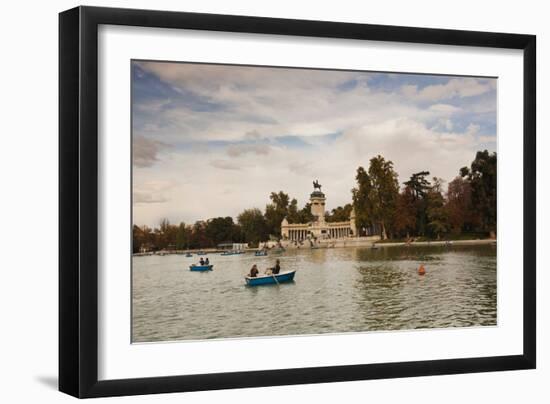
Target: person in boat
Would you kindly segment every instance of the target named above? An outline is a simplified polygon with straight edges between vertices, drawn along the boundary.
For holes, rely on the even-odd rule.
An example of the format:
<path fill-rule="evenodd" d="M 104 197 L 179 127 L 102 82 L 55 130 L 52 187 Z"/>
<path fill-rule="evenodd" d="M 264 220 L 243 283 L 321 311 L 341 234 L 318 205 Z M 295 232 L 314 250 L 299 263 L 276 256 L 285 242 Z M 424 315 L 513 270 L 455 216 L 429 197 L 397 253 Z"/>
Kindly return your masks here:
<path fill-rule="evenodd" d="M 278 258 L 276 261 L 276 265 L 273 267 L 268 269 L 269 274 L 274 275 L 279 274 L 280 270 L 280 261 Z"/>
<path fill-rule="evenodd" d="M 249 275 L 249 277 L 257 277 L 259 271 L 256 264 L 254 264 L 251 269 Z"/>
<path fill-rule="evenodd" d="M 204 265 L 209 265 L 209 258 L 207 257 L 204 262 Z"/>
<path fill-rule="evenodd" d="M 201 256 L 199 263 L 200 261 L 200 265 L 202 266 L 205 265 L 205 262 L 203 258 Z"/>

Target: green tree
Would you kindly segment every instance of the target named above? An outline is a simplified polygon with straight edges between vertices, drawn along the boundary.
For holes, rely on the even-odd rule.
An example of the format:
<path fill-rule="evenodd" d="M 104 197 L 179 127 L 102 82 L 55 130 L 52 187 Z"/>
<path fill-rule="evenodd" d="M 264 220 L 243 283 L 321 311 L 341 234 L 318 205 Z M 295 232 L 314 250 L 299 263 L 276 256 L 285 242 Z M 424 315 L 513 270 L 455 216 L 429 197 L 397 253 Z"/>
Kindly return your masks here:
<path fill-rule="evenodd" d="M 293 198 L 290 203 L 288 208 L 286 217 L 289 223 L 306 223 L 314 221 L 314 216 L 311 212 L 311 204 L 307 203 L 302 209 L 298 209 L 298 204 L 297 200 Z"/>
<path fill-rule="evenodd" d="M 182 221 L 177 228 L 176 239 L 176 249 L 180 250 L 188 248 L 189 244 L 190 231 Z"/>
<path fill-rule="evenodd" d="M 207 236 L 206 231 L 207 223 L 204 221 L 198 221 L 193 225 L 189 241 L 189 246 L 194 249 L 201 248 L 213 247 L 214 245 L 213 241 Z"/>
<path fill-rule="evenodd" d="M 220 217 L 209 219 L 206 224 L 205 232 L 206 236 L 211 242 L 214 246 L 226 242 L 240 242 L 241 240 L 240 228 L 234 224 L 232 217 Z"/>
<path fill-rule="evenodd" d="M 424 198 L 431 186 L 430 182 L 425 178 L 430 175 L 430 171 L 422 171 L 417 173 L 412 174 L 409 181 L 404 182 L 404 185 L 410 188 L 412 194 L 415 199 L 419 199 Z"/>
<path fill-rule="evenodd" d="M 470 168 L 464 167 L 460 170 L 460 174 L 469 181 L 471 189 L 472 208 L 480 213 L 480 224 L 481 230 L 493 233 L 496 232 L 497 222 L 497 156 L 496 152 L 490 153 L 486 150 L 476 152 L 475 160 L 471 164 Z"/>
<path fill-rule="evenodd" d="M 286 216 L 289 223 L 299 223 L 300 221 L 299 215 L 298 204 L 297 200 L 294 197 L 290 202 L 287 209 L 287 214 Z"/>
<path fill-rule="evenodd" d="M 403 184 L 411 190 L 416 212 L 416 224 L 414 233 L 418 235 L 426 235 L 427 231 L 428 218 L 427 217 L 427 203 L 426 196 L 431 188 L 431 184 L 426 177 L 430 175 L 430 171 L 421 171 L 411 175 L 410 179 Z"/>
<path fill-rule="evenodd" d="M 353 208 L 351 204 L 346 204 L 344 207 L 340 206 L 336 208 L 332 209 L 330 213 L 325 215 L 326 221 L 329 222 L 337 222 L 348 221 L 350 218 L 352 208 Z"/>
<path fill-rule="evenodd" d="M 265 212 L 265 216 L 267 227 L 269 234 L 273 235 L 280 238 L 281 234 L 280 226 L 283 219 L 288 215 L 289 199 L 289 195 L 281 191 L 277 192 L 279 193 L 273 192 L 270 195 L 271 203 L 266 206 Z"/>
<path fill-rule="evenodd" d="M 170 249 L 175 248 L 176 241 L 177 227 L 173 225 L 171 225 L 168 219 L 164 218 L 160 222 L 159 228 L 154 229 L 155 239 L 155 244 L 158 249 Z"/>
<path fill-rule="evenodd" d="M 132 238 L 132 249 L 133 253 L 135 253 L 139 252 L 141 247 L 145 245 L 145 240 L 143 232 L 141 228 L 136 225 L 133 225 Z"/>
<path fill-rule="evenodd" d="M 433 184 L 425 195 L 426 203 L 426 211 L 428 223 L 428 230 L 431 236 L 439 239 L 441 235 L 447 233 L 449 226 L 447 211 L 445 207 L 445 200 L 442 193 L 442 187 L 443 181 L 439 178 L 433 177 Z"/>
<path fill-rule="evenodd" d="M 298 211 L 298 219 L 297 223 L 308 223 L 314 221 L 314 216 L 311 212 L 311 203 L 307 202 L 302 209 Z"/>
<path fill-rule="evenodd" d="M 368 173 L 361 167 L 359 167 L 356 175 L 357 187 L 352 190 L 356 216 L 359 226 L 364 226 L 365 223 L 370 224 L 378 224 L 380 228 L 381 238 L 386 240 L 388 231 L 391 237 L 391 229 L 387 227 L 392 221 L 396 206 L 397 199 L 399 192 L 398 177 L 393 168 L 393 162 L 385 160 L 382 156 L 378 155 L 370 160 Z"/>
<path fill-rule="evenodd" d="M 259 209 L 256 208 L 252 209 L 247 209 L 238 215 L 238 222 L 242 230 L 245 242 L 249 243 L 255 246 L 260 242 L 267 241 L 269 238 L 269 234 L 265 217 Z"/>
<path fill-rule="evenodd" d="M 356 223 L 359 228 L 366 228 L 374 224 L 372 220 L 371 213 L 373 209 L 372 207 L 373 203 L 370 197 L 372 186 L 370 177 L 366 170 L 362 167 L 358 167 L 356 176 L 357 186 L 352 191 L 353 199 L 356 215 Z"/>

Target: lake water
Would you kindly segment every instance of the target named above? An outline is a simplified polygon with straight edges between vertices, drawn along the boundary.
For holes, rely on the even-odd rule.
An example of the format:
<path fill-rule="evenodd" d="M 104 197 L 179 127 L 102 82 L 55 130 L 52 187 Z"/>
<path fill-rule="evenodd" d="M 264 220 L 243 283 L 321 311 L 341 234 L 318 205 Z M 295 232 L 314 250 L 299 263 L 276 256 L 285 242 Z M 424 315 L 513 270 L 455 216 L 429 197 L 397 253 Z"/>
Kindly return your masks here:
<path fill-rule="evenodd" d="M 259 258 L 249 254 L 231 256 L 207 255 L 215 270 L 203 273 L 189 271 L 189 265 L 200 257 L 188 258 L 182 255 L 133 257 L 133 342 L 139 342 L 240 337 L 314 334 L 405 329 L 461 327 L 497 325 L 496 248 L 493 244 L 477 246 L 383 247 L 376 250 L 368 248 L 301 249 Z M 255 262 L 261 271 L 274 264 L 276 257 L 281 260 L 282 271 L 296 269 L 295 282 L 286 284 L 256 287 L 245 286 L 244 276 Z M 425 264 L 426 274 L 420 277 L 416 271 L 420 263 Z"/>

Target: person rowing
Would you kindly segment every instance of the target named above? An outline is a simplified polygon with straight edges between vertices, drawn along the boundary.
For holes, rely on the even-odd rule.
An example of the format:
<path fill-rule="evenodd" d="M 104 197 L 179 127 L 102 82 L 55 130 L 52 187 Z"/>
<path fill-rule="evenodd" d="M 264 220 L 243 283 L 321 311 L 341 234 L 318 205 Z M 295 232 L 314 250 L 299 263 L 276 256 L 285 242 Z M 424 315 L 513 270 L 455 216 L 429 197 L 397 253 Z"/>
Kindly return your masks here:
<path fill-rule="evenodd" d="M 267 275 L 275 275 L 279 274 L 280 270 L 280 260 L 278 259 L 276 260 L 276 264 L 274 267 L 270 268 L 267 269 L 266 272 Z"/>

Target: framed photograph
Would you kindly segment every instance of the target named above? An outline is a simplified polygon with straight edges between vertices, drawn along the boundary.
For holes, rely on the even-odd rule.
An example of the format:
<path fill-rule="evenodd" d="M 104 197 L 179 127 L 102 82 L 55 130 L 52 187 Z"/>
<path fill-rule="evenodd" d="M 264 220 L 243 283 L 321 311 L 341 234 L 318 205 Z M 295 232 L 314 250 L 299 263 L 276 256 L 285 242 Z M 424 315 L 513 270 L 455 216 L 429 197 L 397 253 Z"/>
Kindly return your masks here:
<path fill-rule="evenodd" d="M 529 35 L 173 12 L 79 7 L 59 14 L 60 149 L 59 390 L 81 398 L 525 369 L 536 367 L 535 208 L 536 38 Z"/>

